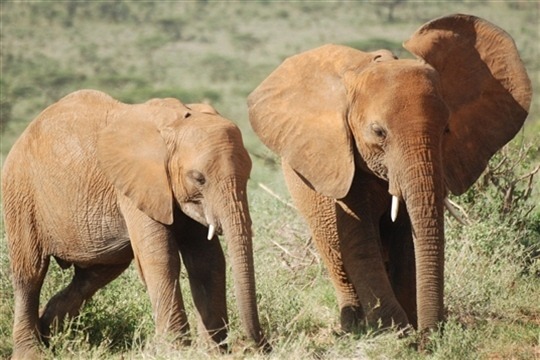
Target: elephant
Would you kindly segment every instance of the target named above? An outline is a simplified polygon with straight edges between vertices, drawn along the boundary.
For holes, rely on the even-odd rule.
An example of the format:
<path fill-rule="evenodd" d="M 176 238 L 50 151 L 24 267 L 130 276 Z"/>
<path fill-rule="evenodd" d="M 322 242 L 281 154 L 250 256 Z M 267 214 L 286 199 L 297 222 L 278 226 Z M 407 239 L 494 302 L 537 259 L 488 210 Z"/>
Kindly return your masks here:
<path fill-rule="evenodd" d="M 444 210 L 449 192 L 459 195 L 466 191 L 479 177 L 494 153 L 513 138 L 522 126 L 528 114 L 532 93 L 530 80 L 511 36 L 491 22 L 471 15 L 455 14 L 433 19 L 420 27 L 403 46 L 417 58 L 399 59 L 387 49 L 365 52 L 342 45 L 329 44 L 286 58 L 248 97 L 249 120 L 253 129 L 263 143 L 280 157 L 285 181 L 295 206 L 305 220 L 328 272 L 337 296 L 342 330 L 347 332 L 366 327 L 417 329 L 423 340 L 444 321 Z"/>
<path fill-rule="evenodd" d="M 226 265 L 218 234 L 223 234 L 227 241 L 240 318 L 248 335 L 263 349 L 270 347 L 260 326 L 256 298 L 251 222 L 247 197 L 247 184 L 252 164 L 238 127 L 205 104 L 186 105 L 174 98 L 153 99 L 141 104 L 125 104 L 97 90 L 80 90 L 66 96 L 47 108 L 32 121 L 9 152 L 3 168 L 2 188 L 4 213 L 14 292 L 13 359 L 39 357 L 41 352 L 39 340 L 47 341 L 52 325 L 78 313 L 82 304 L 98 290 L 119 276 L 134 259 L 139 275 L 149 294 L 157 338 L 180 344 L 189 344 L 189 327 L 179 283 L 180 266 L 184 263 L 203 335 L 225 348 L 228 322 L 225 285 Z M 50 299 L 44 308 L 39 312 L 39 296 L 52 256 L 63 269 L 75 267 L 71 284 Z"/>

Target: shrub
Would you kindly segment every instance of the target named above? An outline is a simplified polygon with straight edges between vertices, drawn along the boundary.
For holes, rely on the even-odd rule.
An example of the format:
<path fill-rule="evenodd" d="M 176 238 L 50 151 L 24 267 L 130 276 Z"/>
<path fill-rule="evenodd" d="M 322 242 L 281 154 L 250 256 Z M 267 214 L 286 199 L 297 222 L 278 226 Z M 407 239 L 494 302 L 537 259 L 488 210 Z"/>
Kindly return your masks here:
<path fill-rule="evenodd" d="M 495 155 L 477 183 L 461 197 L 457 199 L 467 214 L 470 224 L 464 227 L 453 220 L 449 219 L 447 229 L 446 299 L 449 313 L 465 322 L 474 322 L 478 319 L 505 318 L 531 312 L 540 312 L 537 306 L 540 300 L 528 284 L 537 282 L 540 262 L 540 209 L 538 205 L 538 193 L 534 191 L 533 185 L 539 174 L 540 165 L 535 164 L 537 157 L 538 146 L 521 146 L 514 142 Z"/>

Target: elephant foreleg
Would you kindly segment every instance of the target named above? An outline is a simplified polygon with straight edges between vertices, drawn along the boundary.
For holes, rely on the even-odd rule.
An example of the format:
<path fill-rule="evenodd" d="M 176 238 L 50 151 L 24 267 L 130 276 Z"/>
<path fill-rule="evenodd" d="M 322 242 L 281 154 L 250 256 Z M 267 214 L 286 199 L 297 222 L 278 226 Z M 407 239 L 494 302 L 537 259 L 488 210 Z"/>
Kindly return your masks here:
<path fill-rule="evenodd" d="M 223 351 L 228 347 L 223 342 L 227 336 L 228 321 L 226 299 L 226 275 L 225 258 L 218 237 L 214 236 L 210 241 L 206 239 L 208 231 L 206 227 L 188 218 L 182 231 L 182 235 L 178 237 L 178 244 L 183 261 L 187 271 L 194 303 L 199 315 L 199 329 L 201 334 L 207 333 L 214 342 L 218 344 Z"/>
<path fill-rule="evenodd" d="M 319 253 L 325 265 L 329 271 L 331 280 L 337 295 L 337 298 L 340 311 L 340 324 L 343 331 L 348 332 L 353 332 L 359 330 L 362 326 L 365 315 L 353 285 L 350 280 L 345 270 L 336 227 L 331 225 L 316 228 L 312 230 L 313 239 Z M 331 206 L 334 207 L 333 200 Z"/>
<path fill-rule="evenodd" d="M 324 217 L 332 213 L 331 219 L 335 219 L 335 204 L 333 200 L 329 199 L 320 199 L 318 206 L 317 216 L 311 216 L 309 222 L 314 221 L 320 225 L 311 228 L 313 240 L 322 259 L 330 274 L 331 280 L 336 291 L 340 313 L 340 321 L 342 330 L 346 332 L 352 332 L 359 329 L 363 325 L 364 313 L 355 290 L 345 270 L 335 221 L 330 222 Z M 325 224 L 323 227 L 319 224 Z"/>
<path fill-rule="evenodd" d="M 181 265 L 178 246 L 172 234 L 171 229 L 151 219 L 142 212 L 134 207 L 129 201 L 121 204 L 134 254 L 135 261 L 141 278 L 147 289 L 153 309 L 153 316 L 156 326 L 156 335 L 164 340 L 189 346 L 189 326 L 179 283 L 180 267 Z"/>
<path fill-rule="evenodd" d="M 51 324 L 55 323 L 57 326 L 62 323 L 66 316 L 74 317 L 78 314 L 81 307 L 84 302 L 94 295 L 96 291 L 103 287 L 116 278 L 128 267 L 130 263 L 115 265 L 99 265 L 83 268 L 76 266 L 74 276 L 70 284 L 64 289 L 51 298 L 42 312 L 40 319 L 40 326 L 41 334 L 46 342 L 50 335 Z"/>
<path fill-rule="evenodd" d="M 329 272 L 332 283 L 336 292 L 340 313 L 341 329 L 346 332 L 354 331 L 360 327 L 364 316 L 363 311 L 354 288 L 344 268 L 336 223 L 336 208 L 334 200 L 319 194 L 307 186 L 289 166 L 284 163 L 283 170 L 286 182 L 295 205 L 305 219 L 311 231 L 313 240 L 322 259 Z"/>

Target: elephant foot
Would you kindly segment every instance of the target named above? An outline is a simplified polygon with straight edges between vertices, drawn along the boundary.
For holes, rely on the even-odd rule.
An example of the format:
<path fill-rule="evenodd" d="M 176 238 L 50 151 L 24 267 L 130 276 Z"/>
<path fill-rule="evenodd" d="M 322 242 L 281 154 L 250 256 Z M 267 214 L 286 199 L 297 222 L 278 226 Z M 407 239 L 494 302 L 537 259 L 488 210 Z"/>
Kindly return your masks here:
<path fill-rule="evenodd" d="M 378 306 L 372 309 L 368 312 L 366 317 L 368 325 L 377 329 L 393 329 L 402 330 L 411 327 L 406 314 L 402 307 L 396 302 L 393 304 L 389 304 L 386 306 Z"/>
<path fill-rule="evenodd" d="M 39 319 L 39 335 L 42 342 L 47 346 L 49 345 L 49 340 L 52 333 L 57 333 L 63 324 L 66 317 L 72 318 L 76 317 L 79 313 L 81 302 L 74 301 L 69 304 L 69 299 L 65 299 L 62 297 L 53 297 L 44 310 L 42 310 Z"/>
<path fill-rule="evenodd" d="M 44 358 L 44 354 L 37 345 L 33 345 L 35 346 L 26 347 L 21 349 L 21 348 L 14 349 L 14 351 L 11 358 L 13 360 L 35 360 L 42 359 Z"/>
<path fill-rule="evenodd" d="M 50 321 L 46 321 L 41 317 L 40 316 L 38 328 L 39 329 L 39 333 L 38 335 L 41 342 L 47 347 L 49 347 L 49 340 L 51 336 L 51 322 L 55 328 L 56 331 L 58 322 L 57 320 L 52 322 Z"/>
<path fill-rule="evenodd" d="M 199 334 L 204 342 L 204 344 L 208 346 L 212 351 L 215 351 L 220 354 L 226 354 L 230 353 L 229 344 L 228 346 L 227 337 L 228 335 L 226 326 L 220 329 L 211 331 L 205 329 L 202 323 L 199 329 Z"/>
<path fill-rule="evenodd" d="M 421 330 L 417 331 L 417 336 L 415 344 L 417 350 L 421 353 L 425 354 L 429 354 L 433 351 L 432 340 L 433 335 L 439 333 L 439 336 L 444 334 L 444 323 L 441 323 L 439 328 L 425 328 Z"/>
<path fill-rule="evenodd" d="M 260 352 L 264 354 L 268 354 L 272 352 L 273 351 L 273 347 L 272 346 L 268 341 L 264 335 L 257 345 Z"/>
<path fill-rule="evenodd" d="M 364 327 L 364 313 L 362 307 L 358 306 L 353 306 L 349 305 L 341 308 L 340 316 L 341 328 L 343 332 L 349 333 L 361 331 Z"/>
<path fill-rule="evenodd" d="M 174 337 L 174 339 L 172 343 L 178 348 L 179 347 L 188 347 L 192 345 L 193 341 L 190 333 L 189 326 L 185 326 L 181 331 L 179 335 Z M 170 338 L 171 337 L 167 336 L 169 340 Z"/>
<path fill-rule="evenodd" d="M 173 333 L 169 332 L 164 334 L 163 333 L 154 335 L 152 343 L 156 351 L 161 352 L 167 353 L 171 351 L 180 351 L 186 347 L 190 347 L 193 343 L 192 337 L 191 337 L 188 329 L 187 333 L 184 328 L 183 331 L 179 333 Z"/>

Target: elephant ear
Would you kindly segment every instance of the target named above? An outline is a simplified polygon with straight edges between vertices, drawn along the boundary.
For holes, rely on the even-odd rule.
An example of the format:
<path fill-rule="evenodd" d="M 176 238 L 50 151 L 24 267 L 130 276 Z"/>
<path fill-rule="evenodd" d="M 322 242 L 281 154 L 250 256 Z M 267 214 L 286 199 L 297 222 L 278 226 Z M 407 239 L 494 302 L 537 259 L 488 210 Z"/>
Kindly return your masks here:
<path fill-rule="evenodd" d="M 338 45 L 326 45 L 288 58 L 253 91 L 248 97 L 249 117 L 252 127 L 265 145 L 280 156 L 317 191 L 332 198 L 342 198 L 348 193 L 354 174 L 354 160 L 351 136 L 346 121 L 349 101 L 344 79 L 347 71 L 356 71 L 372 61 L 375 55 Z"/>
<path fill-rule="evenodd" d="M 437 70 L 440 75 L 443 97 L 450 110 L 449 131 L 446 135 L 443 143 L 446 183 L 449 189 L 456 195 L 463 193 L 475 182 L 485 168 L 492 155 L 514 137 L 521 127 L 527 117 L 532 95 L 531 84 L 512 38 L 505 31 L 482 19 L 472 16 L 458 14 L 436 19 L 422 26 L 404 45 L 407 50 L 423 59 Z"/>
<path fill-rule="evenodd" d="M 120 112 L 110 124 L 100 132 L 98 139 L 98 162 L 107 179 L 113 184 L 117 190 L 131 200 L 137 208 L 156 221 L 168 225 L 173 223 L 173 198 L 167 171 L 167 148 L 155 123 L 148 119 L 156 113 L 155 107 L 151 112 L 140 111 L 142 105 L 130 106 Z"/>

